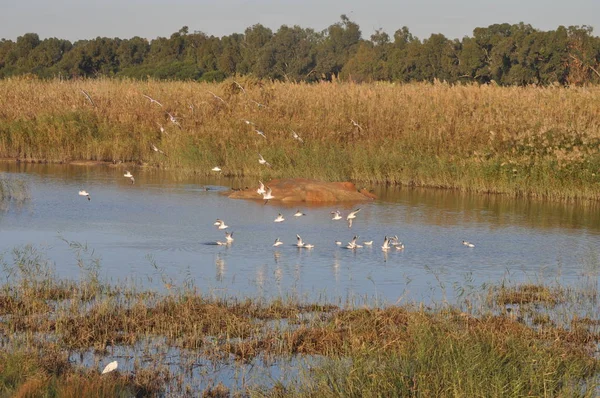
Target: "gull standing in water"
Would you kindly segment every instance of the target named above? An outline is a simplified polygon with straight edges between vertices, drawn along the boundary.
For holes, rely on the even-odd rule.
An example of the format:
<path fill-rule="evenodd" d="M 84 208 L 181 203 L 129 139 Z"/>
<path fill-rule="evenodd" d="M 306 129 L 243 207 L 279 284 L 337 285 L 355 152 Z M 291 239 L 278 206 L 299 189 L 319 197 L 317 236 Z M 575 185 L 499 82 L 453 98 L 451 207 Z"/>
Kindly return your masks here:
<path fill-rule="evenodd" d="M 218 229 L 225 229 L 229 227 L 230 226 L 227 226 L 223 220 L 219 219 L 217 219 L 214 224 L 214 225 L 218 226 Z"/>
<path fill-rule="evenodd" d="M 258 160 L 260 164 L 265 165 L 268 167 L 271 167 L 271 164 L 265 160 L 261 154 L 259 152 L 259 160 Z"/>
<path fill-rule="evenodd" d="M 277 237 L 273 245 L 275 247 L 282 245 L 284 243 L 278 238 Z"/>
<path fill-rule="evenodd" d="M 88 200 L 91 200 L 90 194 L 86 191 L 84 190 L 80 190 L 79 192 L 79 196 L 86 196 Z"/>
<path fill-rule="evenodd" d="M 298 211 L 293 215 L 296 217 L 306 216 L 306 214 L 301 212 L 300 210 L 296 210 Z"/>
<path fill-rule="evenodd" d="M 278 223 L 279 222 L 283 222 L 285 220 L 281 213 L 280 212 L 276 218 L 275 218 L 274 222 Z"/>

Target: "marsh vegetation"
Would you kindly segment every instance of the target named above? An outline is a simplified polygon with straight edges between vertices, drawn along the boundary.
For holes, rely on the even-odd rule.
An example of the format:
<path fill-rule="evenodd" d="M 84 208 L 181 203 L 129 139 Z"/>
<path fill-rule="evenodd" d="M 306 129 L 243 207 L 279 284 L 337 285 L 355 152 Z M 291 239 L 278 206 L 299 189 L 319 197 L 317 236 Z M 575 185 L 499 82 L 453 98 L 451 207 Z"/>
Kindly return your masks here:
<path fill-rule="evenodd" d="M 100 263 L 80 260 L 81 277 L 74 279 L 57 278 L 53 263 L 34 247 L 19 247 L 3 259 L 3 283 L 0 288 L 1 340 L 4 354 L 0 355 L 0 387 L 2 394 L 14 396 L 77 396 L 82 390 L 99 396 L 196 395 L 203 391 L 206 396 L 492 396 L 596 396 L 598 384 L 598 335 L 597 288 L 592 278 L 584 278 L 576 288 L 557 285 L 525 284 L 483 286 L 480 290 L 465 293 L 459 303 L 424 306 L 414 302 L 401 305 L 378 303 L 365 308 L 302 302 L 292 296 L 269 300 L 209 297 L 190 284 L 169 287 L 162 293 L 140 289 L 128 283 L 109 284 L 98 277 Z M 271 380 L 262 384 L 243 382 L 239 385 L 224 385 L 221 380 L 203 379 L 197 371 L 209 361 L 237 367 L 246 364 L 274 365 L 293 358 L 299 362 L 292 381 Z M 117 357 L 122 368 L 110 374 L 100 376 L 101 365 Z M 77 253 L 86 253 L 85 245 L 69 242 Z M 169 356 L 157 346 L 169 347 Z M 130 354 L 118 356 L 128 347 Z M 94 360 L 83 361 L 85 354 Z"/>
<path fill-rule="evenodd" d="M 598 104 L 600 88 L 454 86 L 443 84 L 358 84 L 341 83 L 301 84 L 267 83 L 248 78 L 219 84 L 120 80 L 52 81 L 11 79 L 0 81 L 0 156 L 25 161 L 55 162 L 86 161 L 126 162 L 192 173 L 210 174 L 213 167 L 220 166 L 223 175 L 268 178 L 297 177 L 377 183 L 449 188 L 466 191 L 561 199 L 598 199 L 600 192 L 600 137 Z M 269 168 L 258 163 L 259 153 L 273 165 Z M 161 102 L 161 106 L 148 100 L 145 94 Z M 293 139 L 293 131 L 304 141 Z M 264 132 L 266 138 L 257 134 L 256 129 Z M 81 90 L 90 95 L 91 103 Z"/>

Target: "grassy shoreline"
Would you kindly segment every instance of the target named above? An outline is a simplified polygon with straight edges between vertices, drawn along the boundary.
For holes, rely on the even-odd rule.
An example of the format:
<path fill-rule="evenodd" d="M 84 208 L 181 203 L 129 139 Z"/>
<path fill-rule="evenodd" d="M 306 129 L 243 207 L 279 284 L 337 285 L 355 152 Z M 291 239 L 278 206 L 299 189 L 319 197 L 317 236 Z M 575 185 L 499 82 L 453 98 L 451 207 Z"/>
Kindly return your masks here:
<path fill-rule="evenodd" d="M 363 84 L 340 83 L 304 84 L 266 83 L 245 78 L 218 84 L 119 80 L 48 81 L 7 79 L 0 82 L 0 157 L 31 161 L 63 162 L 82 161 L 124 162 L 188 173 L 210 174 L 213 167 L 219 165 L 225 175 L 263 178 L 303 177 L 327 180 L 350 180 L 365 184 L 395 184 L 409 186 L 449 188 L 464 191 L 565 200 L 600 200 L 600 88 L 453 86 L 442 84 Z M 258 164 L 258 152 L 274 166 L 269 168 Z M 152 103 L 142 95 L 150 95 L 164 106 Z M 297 132 L 304 142 L 293 139 L 292 131 Z M 266 139 L 254 132 L 255 127 L 265 133 Z M 171 123 L 167 112 L 175 117 L 178 124 Z M 165 153 L 153 152 L 152 144 Z M 82 90 L 90 95 L 92 102 L 87 99 Z"/>
<path fill-rule="evenodd" d="M 495 285 L 468 294 L 463 302 L 453 305 L 443 303 L 429 308 L 417 303 L 354 308 L 303 302 L 290 297 L 268 300 L 207 297 L 190 285 L 170 288 L 164 293 L 137 288 L 129 283 L 107 283 L 99 279 L 99 263 L 82 261 L 79 280 L 56 278 L 54 265 L 33 247 L 15 248 L 12 263 L 2 261 L 4 282 L 0 286 L 0 334 L 3 353 L 0 357 L 0 396 L 76 396 L 79 390 L 97 396 L 158 396 L 162 394 L 220 396 L 326 397 L 341 396 L 595 396 L 600 382 L 597 346 L 600 341 L 600 315 L 597 309 L 598 288 L 592 277 L 575 287 L 539 284 Z M 236 368 L 245 364 L 268 366 L 289 358 L 308 358 L 310 366 L 302 366 L 292 383 L 273 381 L 267 385 L 244 383 L 240 390 L 222 385 L 213 379 L 192 386 L 201 359 Z M 121 364 L 115 373 L 100 376 L 99 369 L 117 356 Z M 92 351 L 96 362 L 85 364 L 72 360 Z M 129 367 L 123 363 L 123 347 L 127 347 L 133 352 Z M 170 353 L 166 358 L 156 347 Z M 76 250 L 86 248 L 70 242 Z"/>

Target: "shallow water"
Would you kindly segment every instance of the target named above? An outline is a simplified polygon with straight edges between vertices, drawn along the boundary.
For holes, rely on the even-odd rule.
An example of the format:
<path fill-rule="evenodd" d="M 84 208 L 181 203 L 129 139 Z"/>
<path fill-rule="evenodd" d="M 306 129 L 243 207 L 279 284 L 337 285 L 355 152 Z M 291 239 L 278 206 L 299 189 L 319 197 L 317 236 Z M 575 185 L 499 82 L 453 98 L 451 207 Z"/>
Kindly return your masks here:
<path fill-rule="evenodd" d="M 495 196 L 462 194 L 446 190 L 426 190 L 374 187 L 379 199 L 369 203 L 319 206 L 293 205 L 229 199 L 219 194 L 230 187 L 254 186 L 257 182 L 232 180 L 216 175 L 212 178 L 184 177 L 158 170 L 130 169 L 137 181 L 133 186 L 124 176 L 125 167 L 21 164 L 0 162 L 0 178 L 21 178 L 28 184 L 31 198 L 22 204 L 12 204 L 0 212 L 0 251 L 6 263 L 12 263 L 12 249 L 30 243 L 41 249 L 56 266 L 59 275 L 76 278 L 81 274 L 76 253 L 64 240 L 86 244 L 89 250 L 84 259 L 100 258 L 101 276 L 116 282 L 128 280 L 144 287 L 164 289 L 171 284 L 193 283 L 203 293 L 233 297 L 266 297 L 291 296 L 306 300 L 342 303 L 423 301 L 428 302 L 455 301 L 464 289 L 476 289 L 485 283 L 498 283 L 503 280 L 536 282 L 549 280 L 568 284 L 577 283 L 583 276 L 597 279 L 599 262 L 597 252 L 600 228 L 600 212 L 597 204 L 563 204 Z M 381 246 L 385 235 L 397 235 L 406 247 L 404 251 L 383 253 Z M 338 209 L 345 214 L 357 207 L 362 208 L 350 230 L 344 220 L 332 221 L 330 211 Z M 212 225 L 217 218 L 224 219 L 235 239 L 231 246 L 218 246 L 213 243 L 224 238 L 224 232 Z M 349 242 L 356 233 L 360 242 L 374 240 L 373 246 L 350 251 L 335 245 L 335 241 Z M 295 248 L 296 234 L 316 247 L 311 250 Z M 87 189 L 92 201 L 78 195 L 79 189 Z M 279 212 L 287 219 L 281 223 L 272 222 Z M 292 217 L 297 208 L 307 213 L 305 217 Z M 276 248 L 271 245 L 278 236 L 285 244 Z M 462 239 L 474 242 L 475 249 L 462 245 Z"/>

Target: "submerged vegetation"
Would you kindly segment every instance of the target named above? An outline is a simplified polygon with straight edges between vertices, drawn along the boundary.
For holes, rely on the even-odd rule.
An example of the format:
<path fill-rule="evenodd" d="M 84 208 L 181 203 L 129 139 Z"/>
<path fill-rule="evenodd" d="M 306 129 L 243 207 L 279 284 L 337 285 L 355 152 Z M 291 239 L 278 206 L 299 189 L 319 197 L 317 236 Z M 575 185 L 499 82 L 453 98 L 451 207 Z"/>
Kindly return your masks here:
<path fill-rule="evenodd" d="M 0 390 L 4 396 L 80 396 L 82 390 L 97 396 L 198 395 L 202 390 L 206 396 L 442 396 L 596 396 L 600 376 L 597 355 L 600 319 L 597 309 L 597 286 L 588 282 L 575 288 L 545 285 L 508 285 L 488 287 L 464 295 L 461 303 L 428 307 L 412 304 L 358 308 L 301 302 L 291 297 L 270 300 L 213 298 L 200 294 L 191 284 L 181 287 L 170 286 L 163 291 L 140 290 L 128 283 L 108 285 L 98 279 L 98 263 L 87 258 L 85 246 L 69 243 L 77 254 L 82 272 L 78 281 L 56 278 L 53 264 L 33 247 L 16 248 L 11 261 L 3 260 L 5 282 L 0 287 L 0 330 L 3 352 L 0 357 Z M 219 363 L 238 369 L 246 365 L 272 367 L 292 358 L 299 364 L 290 380 L 245 381 L 226 384 L 201 370 Z M 117 358 L 120 367 L 110 374 L 99 375 L 103 365 Z"/>
<path fill-rule="evenodd" d="M 205 174 L 218 165 L 224 175 L 268 178 L 297 177 L 417 186 L 450 188 L 467 191 L 562 199 L 600 199 L 600 145 L 599 112 L 600 89 L 593 87 L 578 88 L 500 87 L 489 85 L 452 86 L 444 83 L 397 85 L 385 83 L 360 85 L 348 83 L 297 84 L 269 83 L 243 78 L 218 84 L 179 82 L 96 80 L 75 81 L 11 79 L 0 81 L 0 156 L 25 161 L 64 162 L 87 160 L 131 163 Z M 259 164 L 259 152 L 273 167 Z"/>

